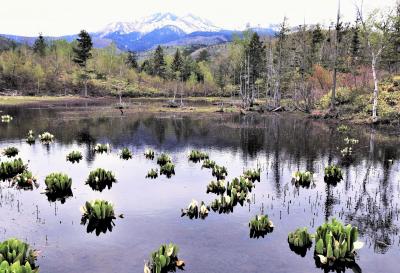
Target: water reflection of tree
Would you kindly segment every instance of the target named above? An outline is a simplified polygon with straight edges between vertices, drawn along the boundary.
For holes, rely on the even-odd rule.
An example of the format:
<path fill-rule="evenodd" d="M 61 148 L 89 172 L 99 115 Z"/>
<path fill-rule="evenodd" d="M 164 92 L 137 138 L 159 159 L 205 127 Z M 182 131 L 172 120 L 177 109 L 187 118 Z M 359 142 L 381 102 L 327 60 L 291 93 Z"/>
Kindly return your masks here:
<path fill-rule="evenodd" d="M 383 156 L 382 161 L 383 176 L 374 192 L 368 191 L 368 184 L 370 181 L 373 165 L 374 153 L 376 152 L 375 143 L 375 135 L 372 131 L 370 139 L 370 143 L 369 156 L 366 163 L 367 167 L 360 189 L 360 193 L 356 195 L 354 209 L 346 215 L 349 221 L 356 223 L 360 230 L 360 233 L 368 236 L 373 244 L 375 253 L 386 253 L 393 243 L 392 238 L 398 234 L 399 230 L 396 221 L 393 217 L 399 213 L 398 205 L 393 203 L 393 188 L 390 182 L 390 177 L 392 165 L 389 160 L 395 156 L 392 149 L 381 149 L 377 152 Z M 379 166 L 375 165 L 376 169 L 379 170 Z"/>

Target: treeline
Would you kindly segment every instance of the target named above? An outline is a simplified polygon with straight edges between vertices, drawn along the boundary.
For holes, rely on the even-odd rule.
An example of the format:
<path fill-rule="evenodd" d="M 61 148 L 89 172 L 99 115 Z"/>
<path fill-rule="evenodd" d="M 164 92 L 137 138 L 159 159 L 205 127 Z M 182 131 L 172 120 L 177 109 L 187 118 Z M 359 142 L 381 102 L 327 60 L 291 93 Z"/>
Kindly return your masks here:
<path fill-rule="evenodd" d="M 395 75 L 398 71 L 400 58 L 400 8 L 397 4 L 393 10 L 375 11 L 367 15 L 362 14 L 362 7 L 357 8 L 354 22 L 343 22 L 338 9 L 336 22 L 327 27 L 319 25 L 304 25 L 290 27 L 286 17 L 274 37 L 260 37 L 257 33 L 246 31 L 232 42 L 218 47 L 200 49 L 194 53 L 186 48 L 179 48 L 172 54 L 166 54 L 164 48 L 158 46 L 146 59 L 139 59 L 136 52 L 122 52 L 113 45 L 100 49 L 92 48 L 90 35 L 86 31 L 81 32 L 77 41 L 70 43 L 63 41 L 47 41 L 40 35 L 33 46 L 20 45 L 0 50 L 0 89 L 5 90 L 15 90 L 31 94 L 53 93 L 58 94 L 78 94 L 93 95 L 118 94 L 122 96 L 235 96 L 241 99 L 243 108 L 252 107 L 258 98 L 265 100 L 271 109 L 278 109 L 283 106 L 308 112 L 318 106 L 334 112 L 338 105 L 355 98 L 355 94 L 359 94 L 363 104 L 356 107 L 377 119 L 381 102 L 379 92 L 381 79 Z M 392 98 L 391 107 L 400 103 Z"/>

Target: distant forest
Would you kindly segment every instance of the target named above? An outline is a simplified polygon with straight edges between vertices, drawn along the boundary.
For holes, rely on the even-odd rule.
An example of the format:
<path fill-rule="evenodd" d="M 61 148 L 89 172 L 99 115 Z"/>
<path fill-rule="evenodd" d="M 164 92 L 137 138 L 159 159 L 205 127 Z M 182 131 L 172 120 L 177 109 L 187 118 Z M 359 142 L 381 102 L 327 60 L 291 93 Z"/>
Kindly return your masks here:
<path fill-rule="evenodd" d="M 251 108 L 262 100 L 272 109 L 286 108 L 309 112 L 316 109 L 328 110 L 334 113 L 337 109 L 351 113 L 361 113 L 376 120 L 380 117 L 387 120 L 400 119 L 400 91 L 398 74 L 400 55 L 400 5 L 388 10 L 377 10 L 364 15 L 361 7 L 356 8 L 354 22 L 344 22 L 338 10 L 337 20 L 328 26 L 314 25 L 289 26 L 289 21 L 285 18 L 274 36 L 261 36 L 249 30 L 229 43 L 213 46 L 176 47 L 172 51 L 159 46 L 147 54 L 147 58 L 138 58 L 137 52 L 122 52 L 113 45 L 103 48 L 93 48 L 90 35 L 83 30 L 72 44 L 62 40 L 48 41 L 40 35 L 33 46 L 18 44 L 0 37 L 0 92 L 5 94 L 52 95 L 80 94 L 89 96 L 160 97 L 215 96 L 239 98 L 243 108 Z"/>

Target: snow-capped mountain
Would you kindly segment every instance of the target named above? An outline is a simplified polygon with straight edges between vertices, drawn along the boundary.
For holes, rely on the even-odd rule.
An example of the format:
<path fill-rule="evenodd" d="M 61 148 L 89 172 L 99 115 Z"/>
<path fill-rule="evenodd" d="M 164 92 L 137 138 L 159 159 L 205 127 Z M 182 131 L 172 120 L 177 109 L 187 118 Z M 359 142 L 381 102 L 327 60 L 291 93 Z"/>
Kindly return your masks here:
<path fill-rule="evenodd" d="M 178 16 L 171 13 L 159 13 L 130 22 L 116 22 L 108 24 L 106 27 L 99 31 L 90 33 L 95 47 L 105 47 L 113 43 L 121 50 L 125 50 L 144 51 L 152 49 L 158 45 L 169 46 L 210 45 L 223 43 L 231 41 L 234 35 L 240 35 L 241 31 L 225 30 L 216 26 L 211 22 L 191 14 L 183 16 Z M 26 37 L 11 35 L 1 35 L 19 43 L 27 43 L 32 45 L 36 37 Z M 272 35 L 276 32 L 269 28 L 255 28 L 253 29 L 261 35 Z M 50 40 L 64 39 L 70 42 L 77 38 L 76 34 L 59 37 L 45 37 Z"/>
<path fill-rule="evenodd" d="M 195 32 L 203 31 L 208 32 L 216 32 L 221 30 L 221 28 L 217 27 L 211 22 L 205 19 L 190 14 L 183 16 L 177 16 L 171 13 L 157 13 L 150 16 L 142 18 L 132 22 L 115 22 L 108 25 L 105 28 L 98 32 L 103 37 L 111 33 L 127 34 L 134 32 L 138 32 L 142 34 L 146 34 L 155 30 L 161 29 L 167 27 L 178 29 L 183 32 L 187 34 Z"/>

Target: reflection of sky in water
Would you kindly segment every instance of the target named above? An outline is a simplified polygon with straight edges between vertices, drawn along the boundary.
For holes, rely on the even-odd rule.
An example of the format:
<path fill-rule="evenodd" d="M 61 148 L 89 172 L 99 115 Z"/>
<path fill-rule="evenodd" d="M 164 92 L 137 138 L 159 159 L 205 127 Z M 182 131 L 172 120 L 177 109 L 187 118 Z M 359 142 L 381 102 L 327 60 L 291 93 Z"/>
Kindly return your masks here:
<path fill-rule="evenodd" d="M 289 250 L 286 235 L 298 227 L 307 226 L 312 231 L 327 218 L 335 216 L 362 228 L 362 239 L 366 244 L 357 261 L 364 272 L 398 272 L 396 266 L 399 253 L 398 223 L 399 179 L 399 141 L 395 137 L 384 142 L 361 129 L 353 133 L 360 141 L 355 163 L 343 168 L 344 180 L 335 187 L 327 187 L 323 180 L 323 168 L 330 162 L 337 162 L 341 137 L 328 126 L 299 119 L 271 117 L 267 118 L 229 117 L 206 120 L 197 118 L 155 118 L 151 115 L 135 115 L 123 118 L 75 119 L 64 121 L 60 118 L 50 121 L 50 117 L 60 117 L 62 112 L 41 110 L 16 112 L 17 118 L 0 132 L 1 148 L 14 145 L 20 149 L 20 156 L 26 161 L 30 160 L 29 168 L 39 178 L 40 188 L 33 191 L 18 191 L 6 188 L 7 183 L 3 183 L 0 202 L 0 239 L 12 236 L 27 240 L 42 252 L 38 262 L 42 272 L 119 272 L 142 272 L 144 261 L 152 251 L 162 243 L 172 241 L 181 247 L 180 257 L 187 261 L 187 272 L 323 272 L 316 268 L 312 257 L 313 247 L 303 259 Z M 260 165 L 262 169 L 261 180 L 251 194 L 252 203 L 234 207 L 234 214 L 222 215 L 211 213 L 205 221 L 180 218 L 180 211 L 193 199 L 209 203 L 217 196 L 205 193 L 207 183 L 213 180 L 210 169 L 201 169 L 201 164 L 187 162 L 187 155 L 192 148 L 199 148 L 209 153 L 211 159 L 228 167 L 228 180 L 240 175 L 244 169 Z M 113 231 L 99 236 L 86 233 L 86 227 L 80 225 L 80 208 L 85 202 L 96 198 L 106 199 L 114 203 L 117 214 L 124 214 L 125 219 L 116 219 Z M 68 173 L 73 179 L 73 196 L 64 203 L 49 203 L 43 193 L 45 176 L 56 171 Z M 174 162 L 176 175 L 169 179 L 162 176 L 155 180 L 144 178 L 149 169 L 157 167 L 155 161 L 146 160 L 142 153 L 150 146 L 158 152 L 165 151 L 171 154 Z M 94 192 L 84 183 L 90 171 L 99 167 L 114 171 L 118 182 L 109 190 Z M 262 210 L 274 221 L 275 229 L 263 239 L 249 239 L 248 220 Z M 37 133 L 48 129 L 55 134 L 58 141 L 47 148 L 39 143 L 31 146 L 20 140 L 31 127 L 36 129 Z M 290 181 L 292 172 L 309 169 L 317 173 L 315 188 L 296 190 Z M 90 155 L 87 135 L 97 142 L 111 142 L 114 148 L 112 155 Z M 66 154 L 75 148 L 81 150 L 85 158 L 78 165 L 65 161 Z M 130 147 L 134 155 L 132 160 L 125 161 L 118 158 L 117 151 L 124 146 Z M 73 140 L 86 135 L 80 145 Z M 387 163 L 387 159 L 395 159 L 393 164 Z"/>

